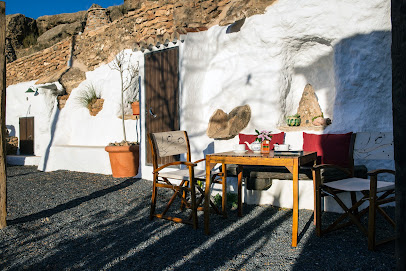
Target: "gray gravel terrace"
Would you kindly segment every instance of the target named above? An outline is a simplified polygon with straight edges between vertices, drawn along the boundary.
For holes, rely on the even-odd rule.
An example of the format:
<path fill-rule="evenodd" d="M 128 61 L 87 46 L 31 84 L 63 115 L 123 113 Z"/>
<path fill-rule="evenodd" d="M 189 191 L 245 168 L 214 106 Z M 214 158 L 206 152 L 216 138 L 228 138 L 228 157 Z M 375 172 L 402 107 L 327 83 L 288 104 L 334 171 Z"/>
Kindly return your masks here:
<path fill-rule="evenodd" d="M 0 231 L 0 270 L 394 270 L 396 265 L 394 242 L 383 246 L 372 252 L 367 250 L 367 239 L 353 226 L 321 237 L 316 237 L 312 210 L 299 210 L 299 242 L 297 248 L 291 248 L 291 232 L 292 210 L 269 206 L 244 205 L 244 217 L 238 218 L 235 210 L 229 210 L 229 217 L 225 219 L 215 214 L 211 215 L 211 235 L 205 235 L 203 228 L 203 214 L 199 211 L 199 229 L 195 230 L 189 225 L 179 224 L 159 219 L 149 220 L 149 211 L 152 183 L 142 179 L 114 178 L 108 175 L 95 174 L 66 171 L 41 172 L 32 166 L 8 166 L 7 171 L 8 215 L 7 220 L 8 226 Z M 325 213 L 322 221 L 328 221 L 334 218 L 337 214 Z M 378 231 L 384 231 L 383 235 L 387 234 L 386 224 L 379 223 Z"/>

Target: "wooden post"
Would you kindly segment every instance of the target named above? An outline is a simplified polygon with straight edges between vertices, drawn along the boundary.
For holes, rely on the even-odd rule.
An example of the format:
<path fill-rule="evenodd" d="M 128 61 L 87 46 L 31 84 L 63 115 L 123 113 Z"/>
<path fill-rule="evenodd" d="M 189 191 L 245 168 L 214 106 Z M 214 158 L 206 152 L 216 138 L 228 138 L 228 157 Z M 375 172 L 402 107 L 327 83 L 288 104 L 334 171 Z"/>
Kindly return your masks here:
<path fill-rule="evenodd" d="M 396 198 L 396 250 L 397 270 L 406 270 L 406 239 L 406 140 L 406 105 L 406 53 L 404 49 L 406 45 L 406 34 L 405 30 L 406 22 L 406 0 L 391 0 L 391 7 L 392 33 L 392 89 L 393 117 L 394 149 L 396 176 L 395 174 Z"/>
<path fill-rule="evenodd" d="M 6 227 L 6 172 L 5 131 L 5 111 L 6 89 L 6 72 L 5 49 L 6 20 L 5 15 L 5 2 L 1 1 L 0 4 L 0 229 Z"/>

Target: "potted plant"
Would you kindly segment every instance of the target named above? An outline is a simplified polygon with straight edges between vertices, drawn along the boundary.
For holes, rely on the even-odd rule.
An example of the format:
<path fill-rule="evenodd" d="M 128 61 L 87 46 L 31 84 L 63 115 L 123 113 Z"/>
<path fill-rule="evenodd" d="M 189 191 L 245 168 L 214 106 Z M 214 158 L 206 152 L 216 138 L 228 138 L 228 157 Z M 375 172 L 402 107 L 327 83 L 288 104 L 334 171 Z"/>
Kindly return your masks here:
<path fill-rule="evenodd" d="M 287 121 L 288 126 L 300 126 L 301 121 L 300 116 L 299 114 L 294 114 L 296 115 L 288 116 L 286 119 L 286 123 Z"/>
<path fill-rule="evenodd" d="M 262 130 L 262 131 L 255 130 L 257 134 L 257 137 L 255 141 L 260 142 L 261 146 L 261 153 L 269 153 L 270 151 L 270 142 L 272 138 L 271 132 L 266 130 Z"/>
<path fill-rule="evenodd" d="M 139 152 L 138 129 L 136 131 L 136 142 L 131 142 L 127 141 L 125 126 L 125 122 L 124 93 L 127 91 L 132 91 L 133 97 L 138 98 L 138 78 L 139 66 L 130 64 L 130 56 L 126 62 L 126 54 L 122 50 L 115 58 L 110 67 L 111 69 L 116 70 L 120 73 L 121 93 L 121 108 L 123 136 L 123 141 L 111 143 L 104 148 L 109 154 L 113 177 L 132 177 L 138 175 L 139 161 Z M 138 127 L 138 119 L 137 121 L 137 129 Z"/>
<path fill-rule="evenodd" d="M 140 104 L 138 100 L 138 99 L 134 101 L 131 104 L 133 115 L 140 115 Z"/>
<path fill-rule="evenodd" d="M 104 99 L 101 98 L 101 94 L 100 91 L 97 91 L 95 86 L 91 83 L 86 85 L 84 89 L 81 91 L 77 97 L 77 99 L 79 103 L 88 108 L 91 116 L 95 116 L 101 111 L 103 107 Z"/>
<path fill-rule="evenodd" d="M 135 83 L 135 87 L 131 97 L 130 97 L 132 113 L 134 115 L 140 116 L 140 111 L 139 92 L 139 84 Z M 136 69 L 136 77 L 138 80 L 139 70 L 139 62 L 137 62 Z"/>

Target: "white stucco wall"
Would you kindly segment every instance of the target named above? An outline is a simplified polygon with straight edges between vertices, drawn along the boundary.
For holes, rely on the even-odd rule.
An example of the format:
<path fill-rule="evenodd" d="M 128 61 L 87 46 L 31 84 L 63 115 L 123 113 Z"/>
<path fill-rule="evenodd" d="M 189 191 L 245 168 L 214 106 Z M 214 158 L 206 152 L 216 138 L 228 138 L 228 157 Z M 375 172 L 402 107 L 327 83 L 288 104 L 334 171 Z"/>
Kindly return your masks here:
<path fill-rule="evenodd" d="M 392 132 L 391 64 L 391 29 L 389 0 L 324 0 L 289 0 L 276 2 L 267 8 L 265 14 L 248 17 L 239 32 L 227 34 L 227 27 L 214 26 L 207 31 L 187 34 L 183 43 L 178 42 L 180 57 L 180 117 L 181 129 L 187 130 L 191 140 L 192 158 L 197 160 L 214 151 L 230 150 L 238 140 L 219 141 L 207 137 L 206 130 L 210 117 L 217 108 L 229 112 L 237 106 L 248 104 L 252 112 L 251 120 L 242 133 L 254 133 L 255 129 L 278 132 L 286 115 L 295 114 L 304 88 L 308 82 L 313 86 L 325 117 L 332 118 L 332 124 L 322 133 L 367 132 Z M 53 170 L 64 167 L 63 156 L 52 153 L 52 146 L 94 146 L 100 149 L 111 141 L 122 141 L 121 120 L 117 118 L 119 105 L 119 75 L 107 65 L 103 65 L 93 71 L 86 73 L 86 81 L 73 91 L 64 109 L 51 111 L 50 101 L 54 101 L 54 97 L 34 96 L 23 93 L 34 81 L 7 87 L 7 124 L 18 128 L 16 117 L 26 115 L 28 104 L 32 102 L 31 113 L 36 116 L 36 154 L 44 157 L 39 168 L 43 170 Z M 86 108 L 77 104 L 74 98 L 89 81 L 95 84 L 105 101 L 103 109 L 96 117 L 90 116 Z M 145 127 L 145 115 L 143 72 L 144 65 L 142 52 L 133 52 L 131 63 L 140 63 L 141 89 L 141 127 Z M 152 168 L 145 165 L 145 129 L 141 128 L 141 176 L 146 179 L 152 179 Z M 302 143 L 302 131 L 288 133 L 286 140 L 298 149 Z M 135 120 L 127 120 L 126 124 L 128 140 L 135 140 Z M 371 161 L 371 169 L 381 166 L 393 168 L 393 161 L 379 161 Z M 110 168 L 101 163 L 90 170 L 110 175 Z M 96 160 L 86 156 L 81 158 L 90 164 Z M 82 166 L 68 169 L 86 171 Z M 77 153 L 65 154 L 74 157 Z M 48 151 L 48 156 L 42 155 Z"/>
<path fill-rule="evenodd" d="M 236 107 L 247 104 L 251 107 L 252 113 L 251 120 L 242 133 L 254 133 L 255 129 L 263 129 L 279 132 L 286 116 L 296 113 L 305 86 L 308 82 L 313 86 L 325 117 L 332 119 L 332 124 L 323 131 L 306 131 L 312 133 L 379 132 L 392 133 L 391 60 L 391 48 L 390 0 L 360 1 L 341 1 L 329 0 L 320 2 L 316 0 L 304 1 L 291 1 L 278 1 L 268 8 L 266 14 L 253 16 L 247 19 L 239 32 L 227 34 L 227 27 L 215 26 L 204 32 L 189 33 L 180 47 L 181 91 L 181 129 L 187 130 L 191 138 L 192 156 L 194 161 L 204 157 L 205 153 L 231 150 L 239 139 L 223 140 L 215 140 L 207 137 L 206 130 L 210 116 L 218 109 L 229 112 Z M 245 193 L 246 200 L 255 203 L 275 203 L 280 206 L 292 207 L 290 181 L 281 181 L 272 188 L 269 195 L 261 194 L 250 200 L 251 193 Z M 312 182 L 301 182 L 299 188 L 300 198 L 300 208 L 313 208 Z M 382 168 L 394 168 L 393 160 L 355 160 L 356 164 L 366 164 L 369 169 Z M 287 132 L 286 141 L 297 149 L 302 147 L 302 131 Z M 143 170 L 143 177 L 151 179 L 151 169 Z M 333 206 L 328 206 L 329 210 L 338 210 Z"/>
<path fill-rule="evenodd" d="M 182 87 L 182 125 L 194 138 L 195 158 L 202 157 L 204 149 L 214 141 L 205 135 L 208 121 L 212 113 L 219 108 L 227 112 L 240 105 L 249 104 L 252 111 L 251 121 L 243 132 L 254 133 L 254 129 L 265 129 L 277 132 L 285 116 L 295 114 L 305 85 L 309 82 L 314 88 L 324 115 L 332 119 L 333 123 L 323 133 L 332 133 L 370 131 L 392 132 L 391 77 L 391 64 L 390 47 L 391 43 L 390 2 L 386 0 L 362 1 L 292 1 L 276 1 L 268 8 L 266 14 L 253 16 L 247 19 L 239 32 L 226 34 L 227 27 L 212 27 L 208 31 L 188 34 L 182 47 L 181 71 Z"/>
<path fill-rule="evenodd" d="M 46 89 L 38 88 L 38 93 L 24 93 L 31 86 L 35 86 L 35 81 L 27 82 L 7 87 L 7 114 L 6 124 L 10 131 L 16 130 L 10 134 L 19 136 L 19 117 L 34 116 L 35 125 L 34 154 L 40 157 L 39 170 L 49 171 L 63 169 L 97 173 L 111 174 L 108 155 L 103 148 L 111 142 L 118 142 L 123 140 L 122 120 L 120 111 L 121 95 L 120 75 L 118 71 L 111 69 L 111 65 L 102 65 L 94 70 L 86 73 L 86 80 L 73 90 L 62 111 L 57 108 L 56 94 Z M 91 116 L 88 109 L 78 101 L 78 97 L 91 83 L 104 100 L 103 109 L 95 116 Z M 137 141 L 136 130 L 137 120 L 125 120 L 127 141 Z M 125 61 L 135 64 L 139 61 L 143 61 L 143 56 L 141 52 L 134 53 L 130 50 L 125 50 L 127 57 Z M 131 109 L 128 103 L 126 110 L 129 114 Z M 138 134 L 140 129 L 139 125 Z"/>
<path fill-rule="evenodd" d="M 49 125 L 57 108 L 56 94 L 58 90 L 53 91 L 45 88 L 41 88 L 42 85 L 33 88 L 35 81 L 30 81 L 10 86 L 7 88 L 6 99 L 6 124 L 11 136 L 15 136 L 20 137 L 20 133 L 19 118 L 26 117 L 34 117 L 34 155 L 38 156 L 42 156 L 49 141 L 50 131 L 50 127 Z M 56 85 L 60 90 L 64 88 L 57 82 L 52 84 L 44 84 L 47 85 Z M 25 93 L 30 87 L 37 92 Z"/>

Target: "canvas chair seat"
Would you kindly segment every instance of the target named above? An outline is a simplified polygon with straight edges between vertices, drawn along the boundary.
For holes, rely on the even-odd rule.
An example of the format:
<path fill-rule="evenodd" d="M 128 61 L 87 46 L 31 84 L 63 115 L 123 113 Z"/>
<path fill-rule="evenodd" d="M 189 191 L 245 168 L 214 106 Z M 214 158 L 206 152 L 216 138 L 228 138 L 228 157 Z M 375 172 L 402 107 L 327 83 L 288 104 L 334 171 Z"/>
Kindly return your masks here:
<path fill-rule="evenodd" d="M 326 186 L 335 189 L 348 192 L 353 191 L 358 192 L 365 191 L 369 191 L 370 189 L 370 180 L 368 179 L 356 178 L 348 178 L 346 179 L 330 182 L 323 184 Z M 393 189 L 395 188 L 395 184 L 391 182 L 379 181 L 377 181 L 377 192 L 381 192 Z"/>
<path fill-rule="evenodd" d="M 170 171 L 159 173 L 159 176 L 162 177 L 174 179 L 179 180 L 189 180 L 189 170 L 187 169 L 180 169 L 178 170 Z M 194 169 L 194 175 L 195 179 L 197 179 L 205 181 L 206 177 L 206 171 L 201 169 Z M 211 174 L 215 174 L 219 173 L 219 171 L 212 171 Z"/>

